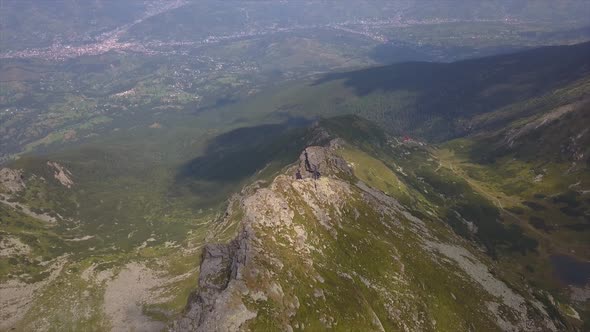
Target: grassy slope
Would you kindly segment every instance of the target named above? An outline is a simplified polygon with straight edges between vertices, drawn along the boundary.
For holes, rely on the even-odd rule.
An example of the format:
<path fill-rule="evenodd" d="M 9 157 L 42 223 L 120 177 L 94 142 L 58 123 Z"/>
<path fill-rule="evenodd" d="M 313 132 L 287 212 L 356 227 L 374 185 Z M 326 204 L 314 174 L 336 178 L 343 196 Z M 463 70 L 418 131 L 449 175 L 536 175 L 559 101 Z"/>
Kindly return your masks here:
<path fill-rule="evenodd" d="M 253 329 L 278 329 L 284 320 L 295 321 L 301 329 L 324 329 L 327 325 L 339 330 L 377 330 L 379 325 L 388 330 L 397 330 L 407 326 L 427 330 L 432 329 L 431 322 L 436 321 L 436 329 L 450 331 L 472 327 L 481 329 L 492 325 L 491 321 L 476 310 L 478 301 L 486 297 L 475 286 L 450 276 L 451 267 L 427 264 L 427 254 L 417 249 L 417 240 L 412 232 L 393 232 L 378 221 L 381 217 L 372 207 L 359 203 L 343 203 L 344 214 L 338 222 L 344 225 L 338 232 L 339 236 L 347 240 L 335 240 L 329 232 L 316 222 L 310 209 L 295 215 L 294 223 L 313 236 L 307 241 L 318 248 L 312 256 L 314 266 L 311 273 L 281 234 L 271 233 L 262 236 L 264 247 L 289 268 L 281 270 L 271 269 L 277 275 L 272 279 L 281 284 L 286 297 L 297 296 L 300 306 L 294 317 L 280 317 L 283 303 L 272 301 L 250 303 L 258 312 L 258 317 L 247 325 Z M 299 196 L 293 191 L 291 207 L 300 209 L 306 204 L 297 200 Z M 395 320 L 389 318 L 393 308 L 402 308 Z M 409 282 L 399 280 L 400 275 L 411 276 Z M 319 283 L 313 273 L 320 275 L 323 281 Z M 363 216 L 359 219 L 355 217 L 355 210 Z M 466 287 L 470 296 L 464 296 Z M 459 294 L 457 300 L 453 299 L 454 294 Z M 379 317 L 378 324 L 373 317 Z M 319 296 L 318 289 L 323 289 Z"/>
<path fill-rule="evenodd" d="M 536 159 L 524 161 L 515 156 L 514 151 L 505 151 L 505 155 L 491 163 L 479 163 L 473 159 L 473 153 L 478 151 L 481 141 L 472 138 L 452 141 L 434 149 L 416 146 L 411 143 L 392 142 L 389 147 L 380 146 L 372 152 L 373 156 L 384 162 L 399 180 L 404 182 L 413 199 L 408 200 L 406 195 L 396 196 L 418 216 L 427 216 L 437 215 L 457 233 L 482 245 L 495 260 L 497 265 L 496 272 L 511 283 L 522 286 L 524 282 L 549 291 L 559 302 L 571 305 L 582 315 L 582 321 L 567 317 L 567 306 L 562 307 L 560 317 L 571 326 L 581 326 L 582 322 L 588 319 L 588 302 L 572 302 L 567 284 L 558 278 L 550 259 L 550 255 L 565 254 L 574 256 L 583 261 L 588 261 L 588 199 L 580 192 L 580 188 L 587 188 L 590 174 L 584 162 L 573 168 L 570 161 L 564 161 L 553 154 L 556 159 Z M 477 234 L 472 234 L 463 222 L 457 220 L 457 211 L 461 218 L 473 222 L 478 228 Z M 376 188 L 387 187 L 388 172 L 382 172 L 378 179 L 382 184 L 375 183 Z M 542 181 L 536 181 L 534 172 L 540 162 L 545 170 Z M 356 160 L 369 173 L 374 167 L 373 162 Z M 568 125 L 560 122 L 540 130 L 551 131 Z M 573 121 L 568 127 L 575 128 L 578 117 L 561 121 Z M 577 116 L 587 114 L 583 108 Z M 517 154 L 521 148 L 517 145 L 515 149 Z M 373 127 L 369 135 L 375 135 Z"/>
<path fill-rule="evenodd" d="M 48 276 L 46 262 L 57 257 L 66 257 L 65 272 L 37 291 L 20 329 L 40 328 L 47 323 L 56 328 L 69 329 L 105 328 L 109 324 L 102 309 L 106 284 L 82 278 L 83 272 L 91 267 L 96 271 L 117 271 L 130 261 L 140 261 L 169 278 L 185 276 L 162 286 L 171 296 L 155 308 L 167 313 L 158 319 L 166 319 L 171 313 L 182 309 L 194 282 L 194 262 L 199 259 L 199 252 L 184 250 L 199 247 L 207 234 L 206 226 L 216 211 L 196 208 L 193 199 L 183 197 L 171 198 L 168 193 L 170 183 L 175 180 L 167 171 L 157 167 L 137 173 L 142 167 L 133 167 L 130 160 L 98 151 L 87 151 L 50 158 L 54 161 L 58 161 L 72 172 L 75 183 L 70 190 L 53 180 L 53 170 L 48 169 L 44 159 L 28 158 L 20 159 L 15 166 L 26 170 L 27 189 L 14 198 L 22 205 L 61 215 L 56 226 L 50 226 L 35 219 L 11 215 L 2 218 L 3 234 L 17 237 L 32 247 L 36 260 L 13 262 L 14 258 L 2 257 L 0 275 L 1 280 L 14 279 L 29 282 L 45 281 Z M 125 163 L 133 170 L 124 169 Z M 94 312 L 89 318 L 85 312 Z M 28 280 L 23 273 L 31 275 Z"/>
<path fill-rule="evenodd" d="M 476 135 L 443 143 L 436 152 L 439 162 L 454 174 L 466 180 L 469 185 L 495 205 L 506 224 L 520 225 L 526 235 L 535 239 L 538 244 L 535 252 L 505 258 L 502 267 L 516 271 L 533 284 L 549 290 L 561 301 L 567 302 L 570 293 L 566 282 L 556 277 L 559 273 L 551 263 L 551 256 L 558 254 L 569 255 L 586 262 L 590 259 L 588 238 L 590 234 L 590 203 L 586 189 L 590 186 L 587 153 L 589 138 L 587 134 L 588 114 L 587 97 L 589 91 L 587 81 L 581 81 L 538 98 L 526 101 L 484 116 L 473 121 L 478 130 Z M 588 301 L 576 303 L 575 308 L 587 319 L 589 307 Z M 553 120 L 548 116 L 565 109 L 571 110 Z"/>

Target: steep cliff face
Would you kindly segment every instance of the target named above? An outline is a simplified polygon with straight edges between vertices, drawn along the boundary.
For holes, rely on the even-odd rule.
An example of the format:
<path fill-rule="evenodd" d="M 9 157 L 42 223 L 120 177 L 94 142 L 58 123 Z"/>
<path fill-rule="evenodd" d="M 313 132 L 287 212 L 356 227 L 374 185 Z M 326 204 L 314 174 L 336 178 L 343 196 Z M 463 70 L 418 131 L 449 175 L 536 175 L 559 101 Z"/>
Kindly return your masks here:
<path fill-rule="evenodd" d="M 559 330 L 562 326 L 550 318 L 544 305 L 537 301 L 531 288 L 507 284 L 494 274 L 492 261 L 475 246 L 454 234 L 436 215 L 417 217 L 398 200 L 360 180 L 358 166 L 342 157 L 350 147 L 343 140 L 332 140 L 327 147 L 312 146 L 303 151 L 298 164 L 292 165 L 265 187 L 254 189 L 239 199 L 239 206 L 231 208 L 225 218 L 240 218 L 241 224 L 237 237 L 228 244 L 209 245 L 204 249 L 198 290 L 190 298 L 185 315 L 175 323 L 174 330 L 221 331 L 250 330 L 322 330 L 326 329 L 376 331 L 403 330 L 409 331 L 446 330 L 452 331 L 483 330 Z M 320 174 L 305 170 L 310 166 Z M 298 169 L 302 176 L 296 176 Z"/>

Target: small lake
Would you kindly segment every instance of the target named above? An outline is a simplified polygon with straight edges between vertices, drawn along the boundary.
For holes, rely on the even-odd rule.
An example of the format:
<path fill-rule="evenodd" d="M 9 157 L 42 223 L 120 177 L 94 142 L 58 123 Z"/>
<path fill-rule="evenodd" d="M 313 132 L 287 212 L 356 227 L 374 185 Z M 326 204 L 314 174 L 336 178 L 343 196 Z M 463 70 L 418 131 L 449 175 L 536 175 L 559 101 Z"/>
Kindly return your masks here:
<path fill-rule="evenodd" d="M 565 255 L 552 255 L 551 260 L 555 273 L 559 280 L 570 285 L 583 286 L 590 283 L 590 262 L 581 261 L 571 256 Z"/>

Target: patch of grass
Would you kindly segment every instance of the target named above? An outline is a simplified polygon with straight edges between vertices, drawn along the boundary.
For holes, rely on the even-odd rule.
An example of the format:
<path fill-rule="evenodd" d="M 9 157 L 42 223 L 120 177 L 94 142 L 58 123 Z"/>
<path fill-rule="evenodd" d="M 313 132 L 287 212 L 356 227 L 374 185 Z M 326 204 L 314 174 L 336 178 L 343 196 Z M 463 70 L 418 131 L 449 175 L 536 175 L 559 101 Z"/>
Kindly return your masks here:
<path fill-rule="evenodd" d="M 352 167 L 355 176 L 370 186 L 380 190 L 389 195 L 401 200 L 407 199 L 408 192 L 406 186 L 396 175 L 392 170 L 379 160 L 361 151 L 361 150 L 350 147 L 346 147 L 338 151 L 338 152 Z"/>

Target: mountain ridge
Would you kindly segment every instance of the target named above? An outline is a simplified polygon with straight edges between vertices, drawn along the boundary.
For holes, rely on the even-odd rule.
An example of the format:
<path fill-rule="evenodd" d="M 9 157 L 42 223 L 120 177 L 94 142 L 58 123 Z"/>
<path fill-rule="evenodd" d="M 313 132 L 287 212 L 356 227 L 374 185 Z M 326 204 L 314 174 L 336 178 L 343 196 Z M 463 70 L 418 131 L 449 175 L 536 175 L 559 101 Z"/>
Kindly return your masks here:
<path fill-rule="evenodd" d="M 449 233 L 413 216 L 395 199 L 355 178 L 352 164 L 339 157 L 337 151 L 348 143 L 336 138 L 325 147 L 308 146 L 297 162 L 263 188 L 256 186 L 240 202 L 241 225 L 236 238 L 226 245 L 215 244 L 204 247 L 198 291 L 190 297 L 186 315 L 176 323 L 174 331 L 245 330 L 250 328 L 313 329 L 361 327 L 377 331 L 401 328 L 427 330 L 441 329 L 490 328 L 483 320 L 497 325 L 497 329 L 508 330 L 534 329 L 554 331 L 563 323 L 552 321 L 541 303 L 529 294 L 526 300 L 491 274 L 473 250 Z M 445 256 L 451 266 L 455 265 L 463 276 L 483 289 L 476 292 L 479 306 L 487 307 L 488 314 L 470 311 L 462 303 L 444 313 L 455 318 L 445 320 L 436 309 L 414 306 L 430 298 L 424 294 L 409 296 L 387 290 L 385 276 L 395 270 L 395 281 L 416 282 L 423 288 L 435 287 L 427 276 L 411 273 L 408 264 L 418 264 L 410 256 L 400 255 L 398 244 L 389 249 L 398 265 L 382 269 L 383 259 L 365 255 L 372 252 L 383 254 L 381 246 L 371 241 L 391 241 L 397 232 L 403 233 L 406 244 L 412 243 L 411 250 L 427 254 L 422 259 L 435 261 Z M 326 247 L 337 244 L 340 251 L 362 257 L 350 258 L 359 264 L 343 268 L 344 262 L 325 260 Z M 307 158 L 324 171 L 318 180 L 308 176 L 298 180 L 293 175 L 296 169 L 304 169 Z M 378 236 L 370 226 L 364 224 L 362 218 L 383 224 L 385 237 Z M 449 293 L 436 295 L 456 302 L 460 293 L 444 281 Z M 319 322 L 298 316 L 300 305 L 305 306 L 304 312 L 319 312 Z M 374 240 L 365 241 L 349 232 L 357 227 Z M 337 297 L 339 287 L 353 287 L 353 293 L 345 297 Z M 376 291 L 381 293 L 377 298 L 385 301 L 369 304 L 369 294 Z M 236 218 L 233 207 L 226 215 L 227 220 Z M 360 312 L 353 319 L 345 314 L 351 310 Z M 500 296 L 497 305 L 488 296 Z M 464 310 L 459 318 L 455 310 Z M 374 259 L 377 265 L 366 265 Z M 316 284 L 308 289 L 307 282 Z M 346 301 L 351 308 L 343 309 Z"/>

